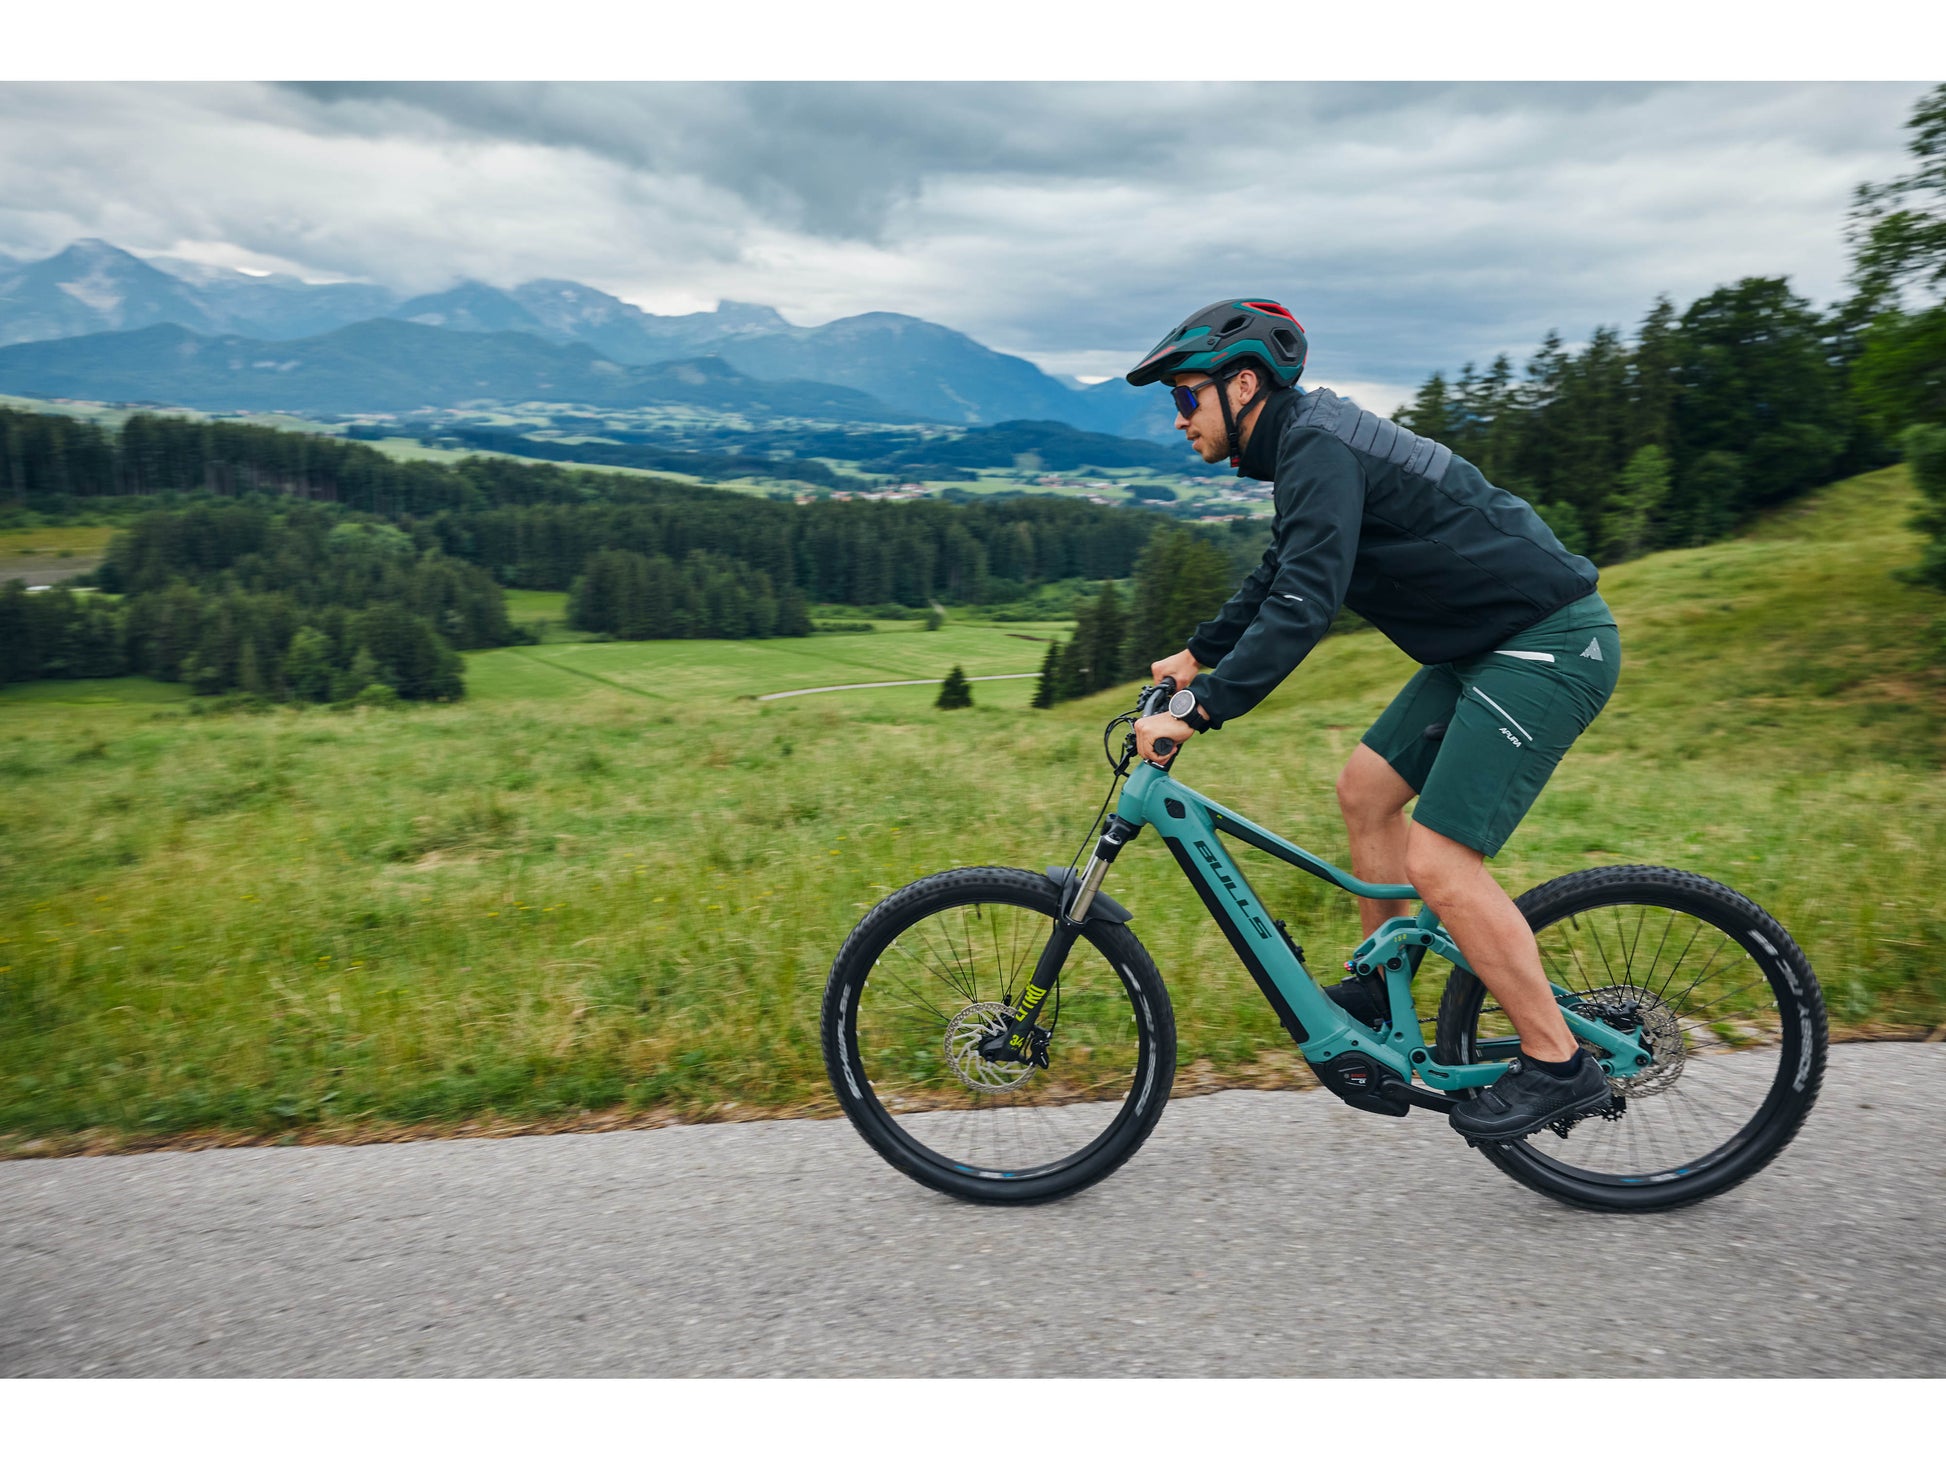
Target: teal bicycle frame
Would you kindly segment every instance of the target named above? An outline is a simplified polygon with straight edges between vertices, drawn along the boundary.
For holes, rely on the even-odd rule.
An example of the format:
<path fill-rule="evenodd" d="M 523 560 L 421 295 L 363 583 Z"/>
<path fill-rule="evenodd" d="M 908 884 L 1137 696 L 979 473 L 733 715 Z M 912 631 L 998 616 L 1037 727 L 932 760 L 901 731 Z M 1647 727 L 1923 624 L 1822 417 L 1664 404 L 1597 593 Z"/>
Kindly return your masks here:
<path fill-rule="evenodd" d="M 1316 1068 L 1348 1054 L 1362 1054 L 1398 1079 L 1398 1100 L 1439 1109 L 1451 1108 L 1454 1092 L 1490 1084 L 1503 1073 L 1519 1042 L 1514 1038 L 1483 1040 L 1477 1052 L 1498 1056 L 1475 1064 L 1442 1064 L 1423 1040 L 1410 985 L 1427 951 L 1470 971 L 1464 955 L 1441 928 L 1437 915 L 1424 904 L 1416 916 L 1391 918 L 1363 941 L 1352 956 L 1355 972 L 1384 974 L 1391 1022 L 1377 1031 L 1352 1018 L 1327 996 L 1304 965 L 1300 950 L 1266 908 L 1221 841 L 1228 835 L 1358 897 L 1385 900 L 1417 899 L 1411 885 L 1366 883 L 1189 788 L 1152 763 L 1143 762 L 1130 775 L 1108 827 L 1082 874 L 1065 881 L 1063 917 L 1015 1011 L 1010 1042 L 1019 1049 L 1079 928 L 1090 916 L 1127 917 L 1126 911 L 1098 893 L 1109 864 L 1143 826 L 1154 827 L 1309 1063 Z M 1633 1075 L 1653 1061 L 1637 1035 L 1577 1013 L 1578 994 L 1551 984 L 1571 1033 L 1600 1051 L 1599 1063 L 1610 1076 Z M 1428 1090 L 1412 1089 L 1415 1076 Z"/>

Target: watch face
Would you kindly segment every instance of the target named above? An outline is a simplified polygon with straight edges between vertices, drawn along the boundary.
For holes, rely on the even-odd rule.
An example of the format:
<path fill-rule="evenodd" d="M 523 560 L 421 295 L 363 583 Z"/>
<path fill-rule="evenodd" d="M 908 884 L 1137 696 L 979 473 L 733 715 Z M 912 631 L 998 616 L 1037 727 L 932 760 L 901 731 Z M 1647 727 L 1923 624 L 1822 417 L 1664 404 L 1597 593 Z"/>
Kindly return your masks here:
<path fill-rule="evenodd" d="M 1174 693 L 1168 705 L 1168 712 L 1177 718 L 1187 721 L 1187 717 L 1195 710 L 1197 702 L 1195 697 L 1187 688 Z"/>

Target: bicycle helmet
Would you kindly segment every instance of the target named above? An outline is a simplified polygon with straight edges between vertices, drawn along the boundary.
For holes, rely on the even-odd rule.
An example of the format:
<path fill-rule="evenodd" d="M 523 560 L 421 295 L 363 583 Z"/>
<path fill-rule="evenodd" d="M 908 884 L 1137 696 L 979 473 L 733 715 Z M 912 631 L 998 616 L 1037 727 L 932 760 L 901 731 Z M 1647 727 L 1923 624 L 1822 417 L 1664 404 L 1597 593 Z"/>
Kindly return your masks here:
<path fill-rule="evenodd" d="M 1132 386 L 1143 386 L 1182 372 L 1203 371 L 1221 383 L 1248 366 L 1269 377 L 1269 390 L 1290 388 L 1301 375 L 1308 350 L 1304 330 L 1284 306 L 1268 299 L 1224 300 L 1197 312 L 1166 336 L 1125 378 Z M 1224 420 L 1231 466 L 1240 469 L 1239 423 L 1270 393 L 1261 388 L 1234 413 L 1226 389 L 1216 392 Z"/>
<path fill-rule="evenodd" d="M 1219 302 L 1194 313 L 1153 348 L 1142 362 L 1124 376 L 1128 383 L 1137 387 L 1154 383 L 1172 374 L 1200 370 L 1225 379 L 1248 363 L 1266 366 L 1278 389 L 1294 385 L 1302 372 L 1308 351 L 1302 327 L 1284 306 L 1268 299 L 1238 299 Z"/>

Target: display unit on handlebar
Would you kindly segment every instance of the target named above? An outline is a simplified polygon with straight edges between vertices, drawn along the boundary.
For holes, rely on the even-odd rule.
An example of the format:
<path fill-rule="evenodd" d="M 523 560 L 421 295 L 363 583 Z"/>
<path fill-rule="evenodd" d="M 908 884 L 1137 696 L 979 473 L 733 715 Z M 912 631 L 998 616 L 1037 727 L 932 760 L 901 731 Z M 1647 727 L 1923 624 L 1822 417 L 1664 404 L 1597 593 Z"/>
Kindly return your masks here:
<path fill-rule="evenodd" d="M 1519 1045 L 1512 1026 L 1429 907 L 1388 920 L 1357 945 L 1346 966 L 1383 979 L 1386 1016 L 1371 1025 L 1354 1018 L 1319 987 L 1297 942 L 1264 904 L 1225 844 L 1232 839 L 1362 899 L 1413 900 L 1411 885 L 1367 883 L 1185 785 L 1170 773 L 1183 748 L 1158 737 L 1153 761 L 1138 763 L 1132 727 L 1115 750 L 1113 732 L 1165 707 L 1175 685 L 1164 679 L 1105 729 L 1115 811 L 1098 818 L 1084 867 L 962 868 L 924 878 L 890 895 L 858 923 L 833 962 L 821 1016 L 826 1065 L 844 1110 L 868 1142 L 894 1166 L 930 1187 L 979 1202 L 1035 1202 L 1067 1195 L 1107 1176 L 1140 1147 L 1159 1117 L 1174 1077 L 1175 1039 L 1169 997 L 1151 959 L 1127 926 L 1133 914 L 1101 890 L 1110 867 L 1144 829 L 1153 827 L 1322 1085 L 1357 1109 L 1400 1117 L 1416 1107 L 1445 1112 L 1500 1076 Z M 1804 955 L 1783 928 L 1747 898 L 1697 875 L 1658 867 L 1604 867 L 1556 878 L 1516 900 L 1535 932 L 1564 1021 L 1609 1078 L 1614 1105 L 1601 1122 L 1556 1121 L 1557 1153 L 1534 1136 L 1479 1147 L 1491 1162 L 1527 1185 L 1573 1204 L 1621 1211 L 1669 1207 L 1712 1195 L 1754 1174 L 1793 1137 L 1818 1093 L 1827 1039 L 1822 995 Z M 1429 958 L 1448 966 L 1432 1040 L 1427 1042 L 1412 991 Z"/>

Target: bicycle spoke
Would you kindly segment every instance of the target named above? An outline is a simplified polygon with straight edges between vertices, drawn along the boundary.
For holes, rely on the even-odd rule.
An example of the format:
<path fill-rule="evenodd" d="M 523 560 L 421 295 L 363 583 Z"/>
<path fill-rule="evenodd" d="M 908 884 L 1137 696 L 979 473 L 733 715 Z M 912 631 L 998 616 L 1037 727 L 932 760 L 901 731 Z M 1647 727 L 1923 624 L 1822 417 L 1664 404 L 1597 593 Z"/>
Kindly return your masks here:
<path fill-rule="evenodd" d="M 1784 1030 L 1778 996 L 1764 965 L 1738 940 L 1737 930 L 1685 911 L 1642 903 L 1612 903 L 1579 909 L 1548 924 L 1536 935 L 1548 976 L 1584 1001 L 1590 1017 L 1628 1016 L 1655 1057 L 1648 1069 L 1610 1081 L 1624 1103 L 1618 1121 L 1587 1120 L 1575 1125 L 1564 1140 L 1544 1131 L 1524 1138 L 1517 1146 L 1550 1166 L 1581 1177 L 1639 1185 L 1693 1171 L 1738 1148 L 1739 1134 L 1752 1126 L 1781 1075 Z M 1508 1038 L 1512 1028 L 1499 1004 L 1482 987 L 1471 1023 L 1473 1041 Z"/>

